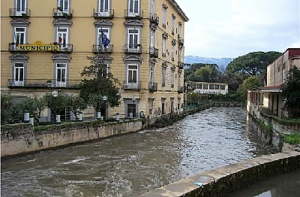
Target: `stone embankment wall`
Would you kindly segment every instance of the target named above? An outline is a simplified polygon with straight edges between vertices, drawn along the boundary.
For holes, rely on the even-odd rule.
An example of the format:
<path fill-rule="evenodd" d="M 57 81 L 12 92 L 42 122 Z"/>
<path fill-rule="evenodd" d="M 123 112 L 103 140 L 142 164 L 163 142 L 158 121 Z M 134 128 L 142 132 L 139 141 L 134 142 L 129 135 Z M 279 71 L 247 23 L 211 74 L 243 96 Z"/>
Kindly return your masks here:
<path fill-rule="evenodd" d="M 199 174 L 173 183 L 154 190 L 141 196 L 142 197 L 166 197 L 170 196 L 183 197 L 214 197 L 223 196 L 238 189 L 249 186 L 259 180 L 265 179 L 273 175 L 300 169 L 300 152 L 290 151 L 288 152 L 280 153 L 269 155 L 267 155 L 233 164 L 222 167 Z"/>
<path fill-rule="evenodd" d="M 248 117 L 247 115 L 248 122 L 248 124 L 253 130 L 257 131 L 258 134 L 265 143 L 273 145 L 278 151 L 281 151 L 285 147 L 289 146 L 288 144 L 284 143 L 284 136 L 289 134 L 296 133 L 300 133 L 300 123 L 296 123 L 286 122 L 268 115 L 263 114 L 259 109 L 259 106 L 253 105 L 248 105 L 247 107 Z"/>
<path fill-rule="evenodd" d="M 80 142 L 84 142 L 94 140 L 111 136 L 116 135 L 139 131 L 142 129 L 142 122 L 138 121 L 131 121 L 133 122 L 128 122 L 105 124 L 106 125 L 100 124 L 99 125 L 90 123 L 87 124 L 83 122 L 82 124 L 78 123 L 71 127 L 64 127 L 64 125 L 60 125 L 54 126 L 49 129 L 42 131 L 34 131 L 33 125 L 25 124 L 15 125 L 8 128 L 1 128 L 1 157 L 22 154 L 30 152 L 39 151 L 45 149 L 54 148 Z"/>

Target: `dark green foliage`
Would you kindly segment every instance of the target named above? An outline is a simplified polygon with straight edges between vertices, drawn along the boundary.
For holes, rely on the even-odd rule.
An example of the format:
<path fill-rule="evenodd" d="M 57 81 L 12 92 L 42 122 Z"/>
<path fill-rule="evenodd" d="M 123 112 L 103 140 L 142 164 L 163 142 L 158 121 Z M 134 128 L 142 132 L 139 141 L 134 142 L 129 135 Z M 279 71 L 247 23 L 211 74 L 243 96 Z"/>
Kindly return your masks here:
<path fill-rule="evenodd" d="M 39 123 L 39 119 L 41 118 L 42 112 L 46 107 L 47 105 L 46 100 L 45 102 L 44 98 L 39 98 L 35 96 L 33 98 L 29 97 L 24 98 L 21 104 L 20 105 L 21 110 L 22 108 L 22 113 L 24 113 L 26 109 L 27 110 L 28 110 L 31 116 L 32 114 L 34 118 L 38 125 Z"/>
<path fill-rule="evenodd" d="M 3 124 L 7 122 L 8 120 L 8 115 L 10 114 L 12 105 L 12 96 L 9 94 L 1 93 L 1 124 Z"/>
<path fill-rule="evenodd" d="M 187 81 L 206 82 L 223 82 L 224 78 L 224 74 L 219 70 L 218 71 L 218 66 L 215 64 L 207 64 L 198 63 L 190 65 L 190 68 L 185 70 L 185 80 Z"/>
<path fill-rule="evenodd" d="M 300 144 L 300 134 L 296 133 L 290 135 L 286 135 L 284 139 L 285 141 L 286 142 L 293 145 Z"/>
<path fill-rule="evenodd" d="M 252 76 L 248 78 L 243 81 L 243 84 L 240 85 L 237 91 L 238 96 L 239 94 L 239 98 L 242 102 L 243 101 L 247 100 L 247 91 L 253 89 L 257 88 L 261 86 L 262 86 L 262 85 L 259 79 L 255 76 Z"/>
<path fill-rule="evenodd" d="M 80 96 L 68 95 L 66 98 L 66 105 L 68 108 L 69 106 L 70 112 L 71 110 L 74 115 L 76 119 L 77 120 L 78 120 L 78 116 L 80 112 L 81 111 L 85 109 L 86 109 L 86 105 L 84 101 Z"/>
<path fill-rule="evenodd" d="M 59 113 L 65 109 L 66 105 L 66 95 L 62 94 L 64 93 L 59 93 L 57 97 L 53 97 L 52 94 L 48 93 L 46 93 L 43 97 L 46 103 L 48 108 L 50 109 L 52 114 L 55 115 L 59 115 Z"/>
<path fill-rule="evenodd" d="M 283 97 L 285 100 L 285 108 L 289 111 L 292 116 L 296 117 L 300 117 L 300 71 L 295 65 L 289 72 L 289 76 L 288 76 L 286 81 L 282 89 L 282 93 Z"/>
<path fill-rule="evenodd" d="M 80 95 L 84 100 L 86 104 L 88 104 L 90 100 L 90 95 L 94 95 L 94 94 L 98 95 L 102 97 L 107 95 L 107 99 L 106 103 L 111 107 L 119 106 L 120 102 L 121 101 L 119 101 L 121 97 L 119 93 L 119 89 L 116 85 L 120 85 L 119 81 L 113 77 L 112 73 L 107 73 L 107 65 L 104 61 L 97 59 L 93 57 L 88 57 L 88 60 L 90 60 L 91 64 L 90 66 L 86 66 L 82 72 L 81 75 L 90 78 L 82 80 L 81 86 Z"/>

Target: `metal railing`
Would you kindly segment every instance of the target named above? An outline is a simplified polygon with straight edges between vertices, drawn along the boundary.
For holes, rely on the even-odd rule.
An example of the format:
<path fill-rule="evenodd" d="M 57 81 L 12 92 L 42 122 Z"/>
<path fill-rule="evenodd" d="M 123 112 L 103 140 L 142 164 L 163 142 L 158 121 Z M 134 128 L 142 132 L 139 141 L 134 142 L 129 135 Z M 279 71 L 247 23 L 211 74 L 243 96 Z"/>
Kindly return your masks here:
<path fill-rule="evenodd" d="M 94 43 L 93 48 L 93 53 L 112 53 L 113 51 L 113 45 L 109 45 L 105 47 L 102 45 L 95 45 Z"/>
<path fill-rule="evenodd" d="M 180 61 L 178 61 L 178 65 L 179 69 L 183 69 L 184 67 L 184 63 Z"/>
<path fill-rule="evenodd" d="M 58 42 L 59 47 L 59 51 L 51 51 L 54 52 L 68 53 L 72 53 L 73 51 L 73 44 L 59 44 Z M 54 44 L 56 44 L 55 42 Z"/>
<path fill-rule="evenodd" d="M 27 8 L 25 9 L 21 9 L 21 10 L 17 8 L 9 8 L 9 16 L 13 18 L 13 17 L 17 17 L 26 18 L 30 17 L 31 13 L 31 10 Z"/>
<path fill-rule="evenodd" d="M 143 12 L 140 10 L 138 10 L 138 12 L 133 11 L 135 10 L 129 9 L 125 9 L 124 11 L 124 15 L 126 19 L 131 19 L 129 18 L 133 19 L 131 18 L 137 19 L 141 19 L 143 16 Z"/>
<path fill-rule="evenodd" d="M 124 51 L 125 53 L 140 54 L 142 53 L 142 45 L 140 44 L 125 44 L 124 47 Z"/>
<path fill-rule="evenodd" d="M 57 8 L 53 8 L 53 17 L 56 18 L 72 18 L 73 16 L 73 10 L 71 9 L 65 9 Z"/>
<path fill-rule="evenodd" d="M 158 52 L 159 50 L 157 48 L 153 47 L 149 47 L 149 51 L 150 57 L 158 58 Z"/>
<path fill-rule="evenodd" d="M 184 39 L 182 37 L 181 38 L 179 34 L 178 36 L 178 42 L 180 45 L 184 45 Z"/>
<path fill-rule="evenodd" d="M 8 87 L 11 88 L 53 88 L 72 88 L 77 89 L 80 87 L 81 81 L 82 80 L 69 80 L 59 81 L 55 79 L 27 79 L 21 80 L 23 81 L 13 79 L 9 79 L 8 82 Z"/>
<path fill-rule="evenodd" d="M 184 87 L 182 86 L 178 86 L 178 93 L 184 93 Z"/>
<path fill-rule="evenodd" d="M 141 88 L 141 81 L 131 82 L 124 81 L 123 89 L 126 90 L 140 90 Z"/>
<path fill-rule="evenodd" d="M 158 83 L 153 82 L 149 82 L 148 87 L 150 92 L 157 92 L 158 88 Z"/>
<path fill-rule="evenodd" d="M 114 9 L 93 9 L 93 17 L 97 19 L 102 18 L 107 18 L 112 19 L 114 16 Z"/>

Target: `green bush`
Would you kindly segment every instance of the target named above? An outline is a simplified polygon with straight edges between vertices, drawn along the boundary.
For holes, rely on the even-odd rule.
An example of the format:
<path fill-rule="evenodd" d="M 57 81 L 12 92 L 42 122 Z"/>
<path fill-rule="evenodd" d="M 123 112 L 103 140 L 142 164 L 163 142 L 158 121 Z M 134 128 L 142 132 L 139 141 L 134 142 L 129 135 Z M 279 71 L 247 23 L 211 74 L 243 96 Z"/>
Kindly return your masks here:
<path fill-rule="evenodd" d="M 284 139 L 285 141 L 286 142 L 293 145 L 300 144 L 300 134 L 296 133 L 293 133 L 295 134 L 286 135 Z"/>

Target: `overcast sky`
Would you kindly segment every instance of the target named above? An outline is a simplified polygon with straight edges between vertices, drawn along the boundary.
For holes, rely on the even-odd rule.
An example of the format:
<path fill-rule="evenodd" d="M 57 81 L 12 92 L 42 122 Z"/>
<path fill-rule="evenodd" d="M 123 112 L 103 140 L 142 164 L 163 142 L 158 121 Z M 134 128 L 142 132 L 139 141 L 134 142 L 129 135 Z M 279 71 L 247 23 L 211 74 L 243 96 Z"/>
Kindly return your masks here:
<path fill-rule="evenodd" d="M 234 58 L 255 51 L 275 51 L 284 52 L 287 48 L 296 47 L 300 47 L 300 0 L 176 0 L 190 20 L 185 25 L 185 55 L 194 55 L 204 57 L 213 57 L 217 58 L 228 57 Z"/>

